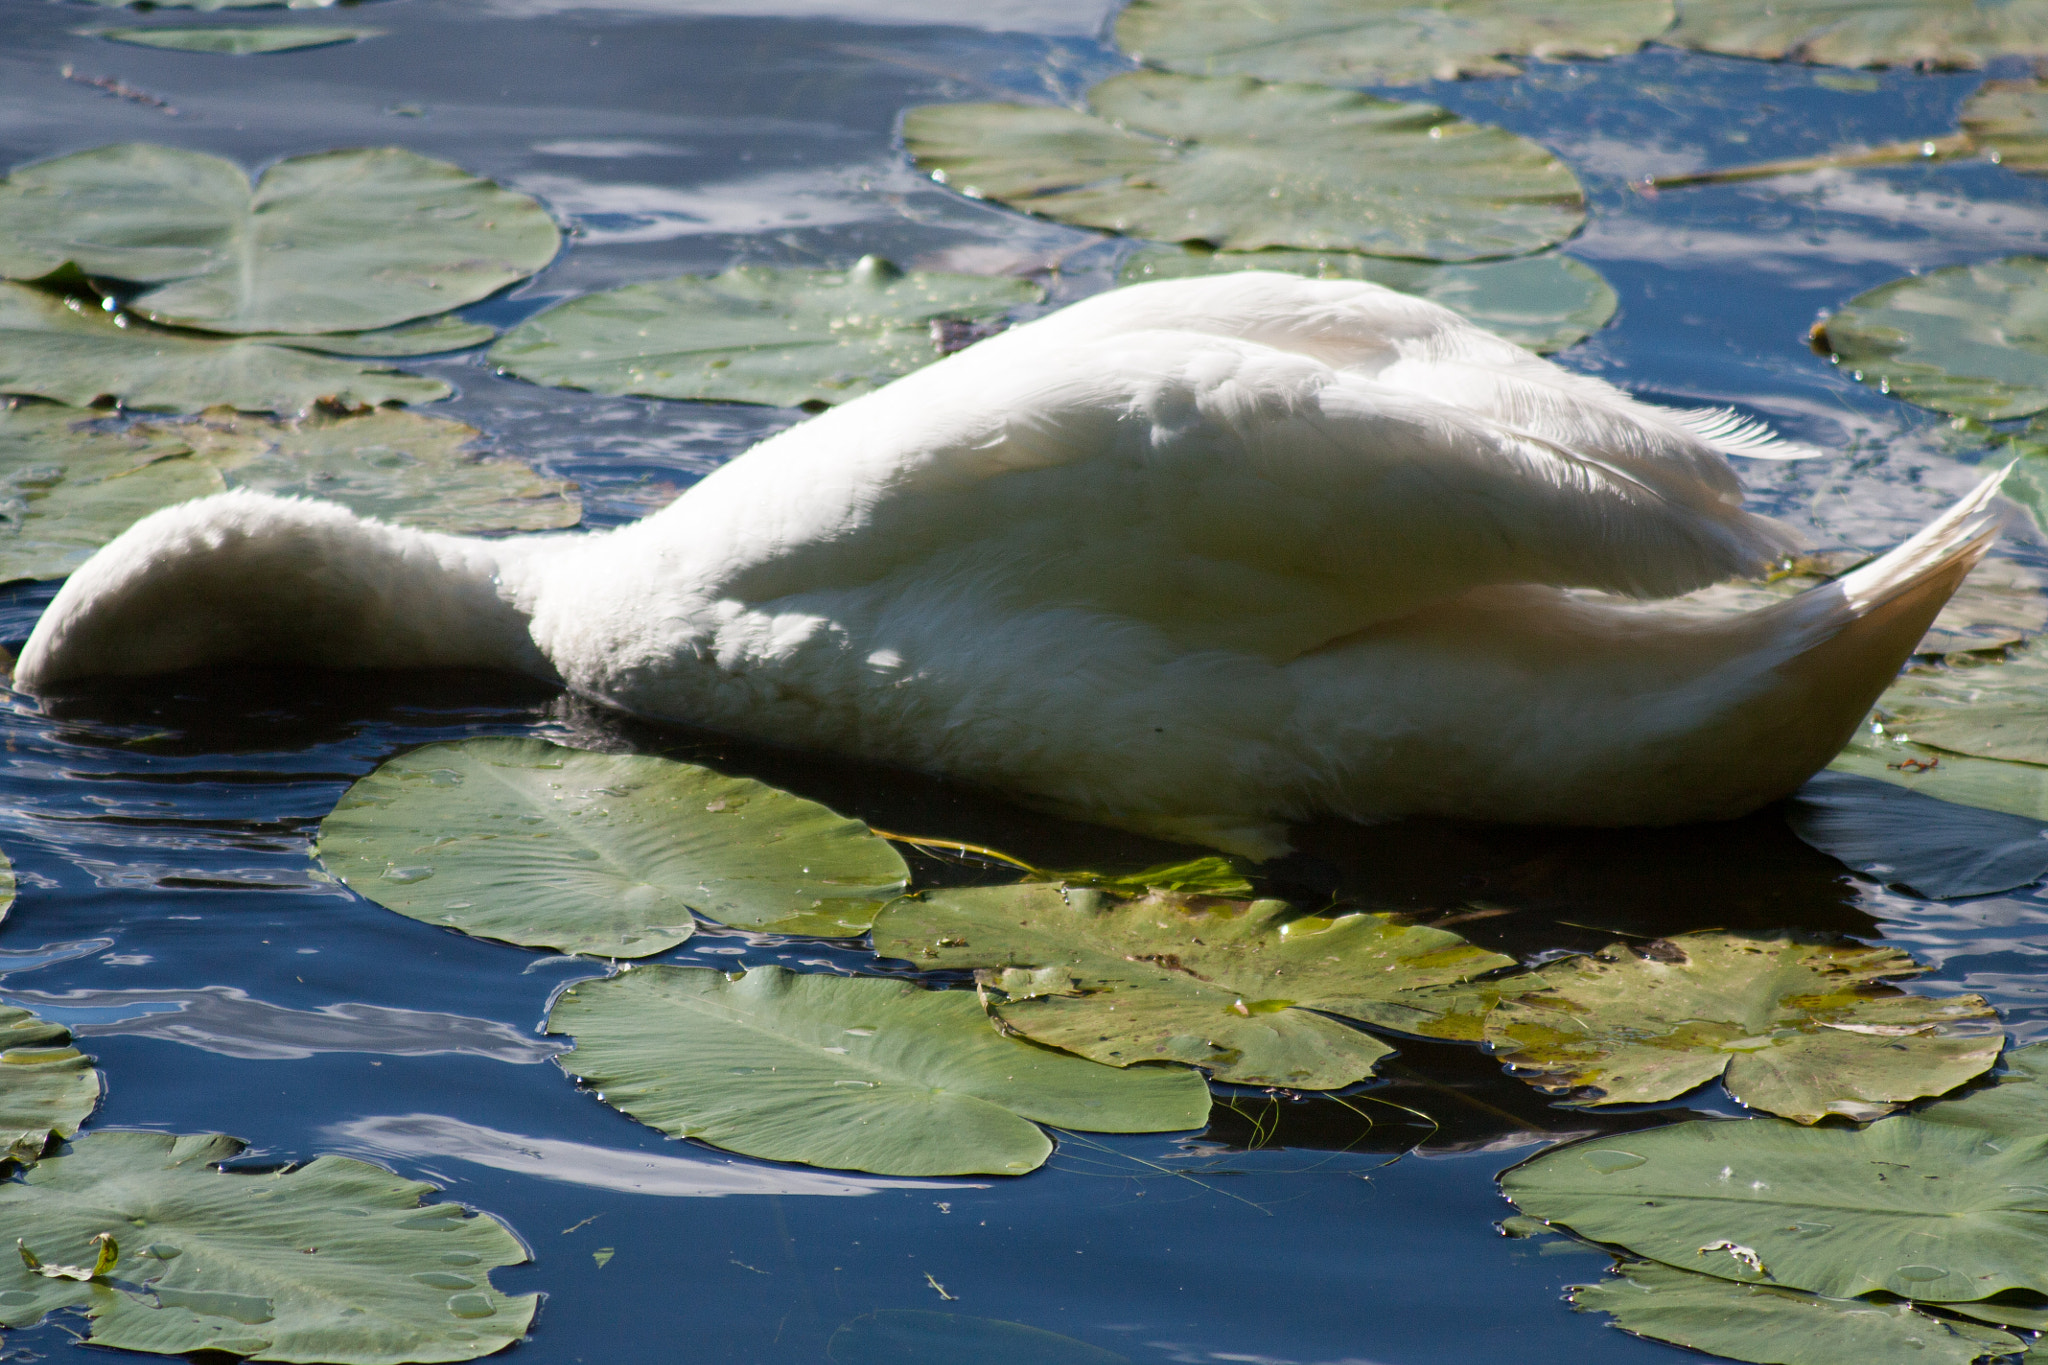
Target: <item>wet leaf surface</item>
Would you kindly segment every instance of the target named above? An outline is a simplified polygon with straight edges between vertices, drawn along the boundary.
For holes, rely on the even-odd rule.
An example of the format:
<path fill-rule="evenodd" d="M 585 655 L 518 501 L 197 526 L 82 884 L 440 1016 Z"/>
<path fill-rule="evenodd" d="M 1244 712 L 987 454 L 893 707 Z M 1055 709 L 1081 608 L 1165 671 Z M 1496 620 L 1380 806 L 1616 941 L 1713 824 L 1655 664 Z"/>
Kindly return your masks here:
<path fill-rule="evenodd" d="M 1867 728 L 1859 732 L 1829 766 L 1829 770 L 1878 779 L 1952 803 L 2048 821 L 2048 767 L 2029 763 L 1979 758 L 1938 749 L 1892 734 L 1874 734 Z"/>
<path fill-rule="evenodd" d="M 1003 104 L 926 105 L 907 111 L 905 143 L 916 163 L 961 192 L 1069 223 L 1164 241 L 1197 242 L 1237 250 L 1284 247 L 1456 261 L 1530 253 L 1570 237 L 1584 223 L 1584 195 L 1571 171 L 1541 146 L 1496 127 L 1467 122 L 1434 105 L 1396 102 L 1322 86 L 1138 71 L 1104 81 L 1089 93 L 1090 113 L 1054 106 Z"/>
<path fill-rule="evenodd" d="M 1140 249 L 1125 261 L 1118 278 L 1121 284 L 1243 270 L 1279 270 L 1315 278 L 1365 280 L 1425 298 L 1453 309 L 1478 325 L 1541 354 L 1569 348 L 1609 323 L 1618 308 L 1617 295 L 1595 270 L 1574 258 L 1554 253 L 1521 259 L 1442 266 L 1356 254 L 1287 251 L 1213 252 L 1154 246 Z"/>
<path fill-rule="evenodd" d="M 1012 1322 L 941 1312 L 884 1309 L 857 1317 L 838 1328 L 829 1340 L 826 1357 L 835 1365 L 951 1365 L 963 1361 L 986 1362 L 990 1365 L 1127 1365 L 1127 1358 L 1070 1337 Z"/>
<path fill-rule="evenodd" d="M 1905 66 L 1976 69 L 1993 56 L 2048 55 L 2048 5 L 2039 0 L 2017 0 L 1990 4 L 1959 0 L 1681 0 L 1677 25 L 1660 42 L 1731 55 L 1856 67 Z"/>
<path fill-rule="evenodd" d="M 1816 336 L 1844 371 L 1882 391 L 1939 411 L 1993 421 L 2019 417 L 2048 409 L 2048 257 L 2014 256 L 1998 260 L 1945 267 L 1900 279 L 1862 293 L 1821 324 Z"/>
<path fill-rule="evenodd" d="M 325 1155 L 297 1169 L 261 1174 L 223 1173 L 212 1166 L 243 1150 L 237 1138 L 136 1132 L 90 1134 L 0 1186 L 0 1218 L 44 1260 L 90 1260 L 92 1237 L 120 1228 L 121 1255 L 112 1269 L 87 1283 L 35 1275 L 15 1257 L 0 1258 L 0 1324 L 26 1327 L 57 1308 L 84 1308 L 90 1315 L 92 1344 L 163 1354 L 221 1351 L 263 1360 L 373 1365 L 474 1359 L 519 1340 L 533 1318 L 538 1296 L 507 1297 L 490 1285 L 490 1271 L 529 1259 L 519 1241 L 499 1221 L 456 1204 L 421 1205 L 434 1188 L 357 1160 Z"/>
<path fill-rule="evenodd" d="M 1786 807 L 1791 827 L 1809 843 L 1882 884 L 1907 886 L 1918 894 L 1937 899 L 1984 895 L 2030 885 L 2048 874 L 2048 823 L 2023 816 L 1954 803 L 1848 772 L 1824 772 L 1812 778 Z"/>
<path fill-rule="evenodd" d="M 249 339 L 267 341 L 304 351 L 354 357 L 397 358 L 429 355 L 468 349 L 490 341 L 497 333 L 489 325 L 466 323 L 449 315 L 388 329 L 354 333 L 258 335 Z"/>
<path fill-rule="evenodd" d="M 179 51 L 233 55 L 246 55 L 296 50 L 364 40 L 383 35 L 384 29 L 306 26 L 300 27 L 228 28 L 165 27 L 96 29 L 82 32 L 113 41 Z"/>
<path fill-rule="evenodd" d="M 688 276 L 587 295 L 554 308 L 512 330 L 490 350 L 490 363 L 533 382 L 606 393 L 796 406 L 843 402 L 942 357 L 936 327 L 940 320 L 992 321 L 1045 295 L 1030 281 L 971 275 L 900 271 L 871 257 L 848 271 L 741 266 L 717 276 Z"/>
<path fill-rule="evenodd" d="M 1455 993 L 1458 982 L 1514 963 L 1446 931 L 1405 925 L 1371 914 L 1292 918 L 1285 903 L 1155 894 L 1124 900 L 1085 888 L 1027 885 L 937 891 L 890 905 L 875 927 L 876 952 L 928 968 L 975 968 L 994 1017 L 1026 1037 L 1119 1067 L 1160 1059 L 1201 1065 L 1221 1080 L 1307 1089 L 1339 1088 L 1365 1077 L 1390 1047 L 1328 1013 L 1431 1036 L 1467 1036 L 1477 992 Z"/>
<path fill-rule="evenodd" d="M 271 165 L 254 185 L 238 165 L 215 156 L 144 143 L 125 142 L 19 168 L 0 186 L 0 275 L 35 280 L 69 266 L 89 276 L 149 286 L 126 304 L 131 311 L 159 323 L 230 333 L 351 333 L 438 313 L 485 297 L 545 266 L 561 244 L 558 230 L 541 205 L 444 162 L 396 148 L 354 149 L 292 157 Z"/>
<path fill-rule="evenodd" d="M 1506 993 L 1484 1022 L 1484 1038 L 1504 1063 L 1533 1084 L 1559 1093 L 1588 1087 L 1583 1104 L 1643 1103 L 1671 1099 L 1718 1077 L 1740 1102 L 1808 1124 L 1832 1114 L 1868 1120 L 1914 1098 L 1947 1092 L 1991 1067 L 2003 1045 L 2003 1034 L 1968 1033 L 1956 1026 L 1996 1018 L 1990 1006 L 1976 995 L 1940 999 L 1904 994 L 1888 982 L 1925 971 L 1903 952 L 1786 934 L 1758 935 L 1713 932 L 1681 935 L 1636 947 L 1617 942 L 1599 953 L 1560 959 L 1530 973 L 1541 986 Z"/>
<path fill-rule="evenodd" d="M 1853 1297 L 1881 1291 L 1935 1303 L 1966 1302 L 2015 1289 L 2044 1290 L 2043 1245 L 2048 1239 L 2048 1143 L 2002 1141 L 1994 1131 L 1900 1114 L 1859 1129 L 1833 1126 L 1807 1127 L 1778 1120 L 1694 1121 L 1558 1148 L 1504 1174 L 1503 1187 L 1524 1211 L 1650 1259 L 1736 1281 L 1764 1282 L 1835 1297 Z"/>
<path fill-rule="evenodd" d="M 596 1090 L 603 1101 L 665 1132 L 768 1159 L 904 1176 L 976 1173 L 1021 1174 L 1040 1166 L 1053 1147 L 1037 1123 L 1092 1131 L 1155 1132 L 1198 1127 L 1210 1105 L 1199 1074 L 1177 1066 L 1119 1070 L 1006 1037 L 990 1026 L 972 992 L 929 990 L 901 979 L 794 973 L 780 967 L 759 967 L 733 978 L 711 969 L 652 966 L 573 986 L 561 994 L 549 1017 L 549 1032 L 574 1036 L 577 1046 L 557 1063 Z"/>
<path fill-rule="evenodd" d="M 313 354 L 269 341 L 218 338 L 156 328 L 66 297 L 17 283 L 0 282 L 0 392 L 40 397 L 82 408 L 110 400 L 137 411 L 197 412 L 216 405 L 292 416 L 325 401 L 344 408 L 391 403 L 432 402 L 452 392 L 442 381 Z"/>
<path fill-rule="evenodd" d="M 25 1009 L 0 1005 L 0 1158 L 31 1163 L 40 1156 L 51 1137 L 70 1138 L 92 1112 L 101 1094 L 101 1078 L 89 1059 L 72 1046 L 72 1035 L 64 1026 L 41 1020 Z"/>
<path fill-rule="evenodd" d="M 908 872 L 895 850 L 860 823 L 767 785 L 652 756 L 593 753 L 530 739 L 479 739 L 427 746 L 389 761 L 350 788 L 321 826 L 319 853 L 325 865 L 355 891 L 403 915 L 505 942 L 608 957 L 640 957 L 676 946 L 693 932 L 692 909 L 730 925 L 776 932 L 848 936 L 865 931 L 881 904 L 904 887 Z"/>
<path fill-rule="evenodd" d="M 1915 1310 L 1910 1303 L 1853 1298 L 1827 1298 L 1762 1284 L 1742 1284 L 1653 1262 L 1628 1262 L 1599 1283 L 1571 1287 L 1570 1300 L 1580 1311 L 1608 1313 L 1624 1331 L 1715 1355 L 1765 1365 L 1896 1365 L 1900 1362 L 1958 1365 L 2022 1350 L 2022 1339 L 1971 1323 L 1949 1321 Z"/>
<path fill-rule="evenodd" d="M 1508 57 L 1535 55 L 1546 58 L 1603 57 L 1634 51 L 1669 27 L 1674 17 L 1671 0 L 1437 0 L 1419 5 L 1405 0 L 1289 0 L 1252 4 L 1239 0 L 1135 0 L 1118 17 L 1113 34 L 1118 45 L 1148 64 L 1200 75 L 1249 75 L 1271 80 L 1312 81 L 1335 85 L 1404 85 L 1433 80 L 1514 75 L 1521 70 Z"/>

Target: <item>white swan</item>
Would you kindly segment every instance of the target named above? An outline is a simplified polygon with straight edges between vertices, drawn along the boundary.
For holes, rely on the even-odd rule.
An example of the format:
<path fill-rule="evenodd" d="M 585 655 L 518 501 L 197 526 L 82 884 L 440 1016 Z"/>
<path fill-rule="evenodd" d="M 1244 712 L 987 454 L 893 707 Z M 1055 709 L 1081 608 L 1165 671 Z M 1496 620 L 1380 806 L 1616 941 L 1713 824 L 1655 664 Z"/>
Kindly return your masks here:
<path fill-rule="evenodd" d="M 1905 545 L 1839 581 L 1767 610 L 1716 620 L 1568 594 L 1570 586 L 1657 598 L 1762 567 L 1792 543 L 1786 529 L 1746 512 L 1725 453 L 1772 454 L 1767 437 L 1722 415 L 1659 410 L 1533 356 L 1430 303 L 1371 285 L 1248 273 L 1123 288 L 1000 335 L 762 442 L 644 522 L 597 534 L 482 541 L 397 529 L 318 502 L 232 492 L 152 514 L 98 554 L 65 584 L 25 647 L 15 679 L 30 693 L 76 678 L 258 659 L 352 668 L 457 665 L 518 669 L 635 713 L 957 775 L 1085 819 L 1262 856 L 1285 849 L 1284 821 L 1324 813 L 1366 819 L 1424 812 L 1502 821 L 1626 825 L 1734 817 L 1788 793 L 1836 753 L 1995 533 L 1994 478 Z"/>

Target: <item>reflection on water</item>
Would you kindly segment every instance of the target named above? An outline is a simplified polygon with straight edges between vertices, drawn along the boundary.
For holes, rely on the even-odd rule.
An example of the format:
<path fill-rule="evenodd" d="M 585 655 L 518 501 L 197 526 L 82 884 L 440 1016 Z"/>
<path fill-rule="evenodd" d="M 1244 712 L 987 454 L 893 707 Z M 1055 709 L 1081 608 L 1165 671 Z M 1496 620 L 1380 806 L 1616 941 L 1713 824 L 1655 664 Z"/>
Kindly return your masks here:
<path fill-rule="evenodd" d="M 71 1022 L 108 1077 L 100 1125 L 238 1133 L 268 1162 L 348 1150 L 434 1180 L 519 1227 L 537 1260 L 496 1277 L 508 1292 L 549 1291 L 524 1362 L 677 1359 L 814 1365 L 839 1327 L 874 1311 L 943 1311 L 1034 1325 L 1143 1361 L 1652 1362 L 1670 1353 L 1562 1308 L 1557 1292 L 1593 1269 L 1498 1237 L 1495 1171 L 1537 1144 L 1731 1108 L 1713 1095 L 1624 1114 L 1559 1107 L 1467 1046 L 1406 1040 L 1380 1077 L 1336 1098 L 1231 1090 L 1201 1135 L 1064 1136 L 1048 1169 L 1020 1181 L 889 1181 L 747 1161 L 664 1139 L 578 1092 L 547 1060 L 560 1044 L 536 1033 L 552 990 L 604 967 L 466 938 L 381 911 L 321 876 L 311 856 L 317 823 L 347 784 L 403 748 L 512 733 L 702 761 L 787 787 L 883 826 L 997 846 L 1043 866 L 1143 867 L 1177 850 L 1033 814 L 960 784 L 639 723 L 510 679 L 461 674 L 361 676 L 248 671 L 98 685 L 0 708 L 0 839 L 23 889 L 0 931 L 1 995 Z M 559 263 L 465 315 L 503 327 L 583 291 L 744 263 L 840 266 L 873 251 L 908 265 L 1047 275 L 1055 304 L 1107 287 L 1126 245 L 954 195 L 906 170 L 894 141 L 900 110 L 929 100 L 1072 98 L 1128 61 L 1092 40 L 1108 0 L 484 0 L 381 0 L 371 43 L 236 60 L 104 44 L 72 32 L 105 13 L 82 3 L 0 0 L 0 158 L 6 165 L 129 138 L 193 146 L 252 164 L 336 145 L 405 145 L 545 194 L 577 234 Z M 1945 132 L 1979 74 L 1880 72 L 1869 90 L 1827 88 L 1810 70 L 1655 50 L 1614 63 L 1532 63 L 1526 77 L 1408 91 L 1555 146 L 1585 177 L 1594 214 L 1571 251 L 1602 269 L 1624 301 L 1616 324 L 1560 359 L 1656 398 L 1740 406 L 1837 455 L 1744 469 L 1756 507 L 1790 518 L 1822 546 L 1882 546 L 1974 481 L 1979 457 L 1938 420 L 1855 383 L 1803 347 L 1806 327 L 1855 293 L 1910 270 L 2039 247 L 2048 226 L 2048 184 L 1983 164 L 1904 167 L 1643 195 L 1630 182 L 1665 173 Z M 1263 876 L 1297 904 L 1394 910 L 1524 958 L 1704 928 L 1798 928 L 1899 944 L 1935 968 L 1913 990 L 1987 994 L 2021 1038 L 2048 1037 L 2048 897 L 2036 890 L 1941 906 L 1858 882 L 1765 813 L 1721 827 L 1643 832 L 1501 830 L 1432 822 L 1311 826 Z M 460 391 L 436 410 L 477 424 L 487 445 L 581 482 L 592 526 L 643 516 L 798 413 L 581 395 L 502 380 L 474 355 L 419 363 Z M 701 966 L 878 971 L 862 944 L 782 939 L 710 928 L 666 958 Z M 23 640 L 52 588 L 0 589 L 0 643 Z M 61 78 L 64 65 L 147 89 L 179 108 L 177 119 Z M 913 853 L 923 885 L 1005 879 L 991 864 Z M 15 1337 L 53 1362 L 96 1362 L 54 1323 Z"/>

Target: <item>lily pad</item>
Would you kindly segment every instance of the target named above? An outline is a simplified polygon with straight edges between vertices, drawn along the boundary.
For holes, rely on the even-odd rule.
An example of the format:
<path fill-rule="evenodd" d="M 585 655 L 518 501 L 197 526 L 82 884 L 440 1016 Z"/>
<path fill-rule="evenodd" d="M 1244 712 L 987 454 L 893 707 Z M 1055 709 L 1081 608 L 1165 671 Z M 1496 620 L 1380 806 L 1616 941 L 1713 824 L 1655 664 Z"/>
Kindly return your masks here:
<path fill-rule="evenodd" d="M 870 256 L 846 271 L 741 266 L 714 277 L 694 276 L 634 285 L 573 299 L 516 327 L 491 349 L 489 361 L 507 373 L 535 382 L 605 393 L 794 406 L 843 402 L 942 357 L 934 326 L 942 320 L 985 321 L 1044 298 L 1043 289 L 1029 281 L 962 274 L 904 272 Z"/>
<path fill-rule="evenodd" d="M 731 978 L 712 969 L 651 966 L 572 986 L 561 994 L 549 1016 L 548 1032 L 575 1036 L 576 1049 L 555 1059 L 567 1072 L 591 1084 L 605 1102 L 664 1132 L 767 1159 L 904 1176 L 975 1173 L 1020 1174 L 1039 1167 L 1053 1147 L 1037 1123 L 1094 1131 L 1157 1132 L 1200 1127 L 1210 1102 L 1198 1074 L 1178 1067 L 1122 1071 L 1008 1038 L 991 1029 L 972 993 L 929 990 L 902 979 L 801 974 L 764 966 Z"/>
<path fill-rule="evenodd" d="M 1991 56 L 2048 56 L 2048 4 L 2040 0 L 2006 0 L 1998 4 L 1975 0 L 1733 0 L 1681 0 L 1677 25 L 1658 39 L 1661 43 L 1738 56 L 1854 67 L 1980 68 Z"/>
<path fill-rule="evenodd" d="M 152 328 L 63 296 L 15 283 L 0 282 L 0 392 L 40 397 L 83 408 L 111 400 L 133 410 L 195 412 L 220 404 L 241 410 L 297 414 L 323 403 L 349 408 L 389 403 L 427 402 L 450 396 L 451 388 L 439 380 L 360 365 L 262 341 L 217 339 Z"/>
<path fill-rule="evenodd" d="M 1151 245 L 1128 257 L 1119 275 L 1120 284 L 1246 270 L 1278 270 L 1320 279 L 1364 279 L 1447 306 L 1483 328 L 1545 355 L 1572 346 L 1608 323 L 1618 309 L 1618 295 L 1596 271 L 1578 260 L 1554 253 L 1519 259 L 1455 265 L 1437 265 L 1356 254 L 1285 251 L 1212 252 Z"/>
<path fill-rule="evenodd" d="M 1959 121 L 1976 149 L 2009 168 L 2025 174 L 2048 174 L 2048 81 L 2034 78 L 1986 81 L 1964 102 Z"/>
<path fill-rule="evenodd" d="M 1916 1110 L 1913 1117 L 1925 1121 L 1958 1124 L 1995 1137 L 2031 1140 L 2048 1133 L 2048 1043 L 2010 1049 L 2003 1057 L 2001 1074 L 1992 1079 L 1992 1083 L 1954 1097 L 1937 1100 Z M 2013 1319 L 2014 1325 L 2032 1326 L 2023 1319 Z M 2037 1330 L 2048 1329 L 2046 1321 Z"/>
<path fill-rule="evenodd" d="M 774 932 L 848 936 L 865 932 L 881 904 L 904 889 L 909 873 L 898 853 L 864 825 L 765 784 L 651 756 L 600 754 L 529 739 L 491 738 L 431 745 L 394 758 L 352 786 L 320 827 L 319 854 L 327 868 L 358 893 L 409 917 L 501 941 L 606 957 L 640 957 L 672 948 L 692 934 L 694 909 L 729 925 Z"/>
<path fill-rule="evenodd" d="M 1874 778 L 1956 804 L 2026 816 L 2035 820 L 2048 821 L 2048 766 L 1971 757 L 1915 743 L 1903 736 L 1866 731 L 1861 731 L 1829 765 L 1830 770 Z"/>
<path fill-rule="evenodd" d="M 1586 217 L 1583 191 L 1569 169 L 1542 146 L 1497 127 L 1467 122 L 1436 105 L 1396 102 L 1317 85 L 1264 83 L 1248 77 L 1209 77 L 1142 71 L 1111 78 L 1090 91 L 1091 113 L 1051 105 L 938 104 L 911 109 L 903 122 L 906 146 L 918 165 L 961 192 L 1069 223 L 1166 241 L 1196 241 L 1234 250 L 1286 247 L 1453 261 L 1531 253 L 1576 233 Z"/>
<path fill-rule="evenodd" d="M 2048 409 L 2048 257 L 2022 255 L 1986 262 L 1945 267 L 1897 280 L 1862 293 L 1817 328 L 1814 341 L 1857 379 L 1911 402 L 1943 412 L 1989 420 L 2021 417 Z"/>
<path fill-rule="evenodd" d="M 113 41 L 179 51 L 232 55 L 273 53 L 361 41 L 385 34 L 382 29 L 334 27 L 285 27 L 237 28 L 158 27 L 154 28 L 116 28 L 81 31 L 84 36 L 96 36 Z"/>
<path fill-rule="evenodd" d="M 2032 647 L 2003 660 L 1954 659 L 1944 667 L 1916 667 L 1906 672 L 1878 701 L 1877 711 L 1888 734 L 1956 754 L 2048 765 L 2048 652 Z"/>
<path fill-rule="evenodd" d="M 1484 1021 L 1484 1039 L 1514 1073 L 1547 1092 L 1591 1091 L 1571 1101 L 1585 1106 L 1670 1100 L 1718 1077 L 1741 1103 L 1809 1124 L 1831 1114 L 1870 1120 L 1910 1100 L 1951 1090 L 1992 1067 L 2004 1035 L 1956 1027 L 1996 1016 L 1977 995 L 1932 998 L 1905 994 L 1887 983 L 1927 970 L 1899 951 L 1788 934 L 1756 935 L 1715 931 L 1674 936 L 1636 948 L 1618 942 L 1597 953 L 1560 959 L 1533 971 L 1530 987 L 1505 995 Z"/>
<path fill-rule="evenodd" d="M 1904 885 L 1921 895 L 1937 899 L 1991 894 L 2032 884 L 2048 874 L 2048 822 L 1944 801 L 1892 784 L 1844 772 L 1822 772 L 1809 780 L 1787 807 L 1788 822 L 1803 841 L 1882 883 Z"/>
<path fill-rule="evenodd" d="M 1621 1264 L 1614 1279 L 1571 1287 L 1570 1300 L 1578 1310 L 1611 1314 L 1617 1327 L 1636 1335 L 1759 1365 L 1959 1365 L 2021 1351 L 2026 1343 L 2011 1334 L 1971 1323 L 1942 1319 L 1916 1310 L 1910 1303 L 1823 1297 L 1763 1284 L 1743 1284 L 1650 1261 Z"/>
<path fill-rule="evenodd" d="M 464 322 L 449 315 L 392 328 L 365 332 L 306 335 L 287 334 L 261 335 L 250 338 L 318 353 L 359 357 L 392 358 L 423 356 L 469 349 L 491 340 L 497 333 L 492 326 Z"/>
<path fill-rule="evenodd" d="M 34 280 L 70 267 L 90 277 L 151 286 L 127 303 L 131 311 L 159 323 L 230 333 L 330 333 L 379 328 L 474 302 L 542 268 L 560 247 L 560 232 L 539 204 L 448 164 L 396 148 L 342 150 L 288 158 L 269 167 L 253 187 L 239 165 L 204 153 L 131 142 L 107 146 L 19 168 L 0 187 L 0 276 Z"/>
<path fill-rule="evenodd" d="M 1090 887 L 1113 895 L 1136 896 L 1158 891 L 1190 895 L 1250 897 L 1255 889 L 1232 857 L 1212 855 L 1175 863 L 1154 865 L 1131 873 L 1107 874 L 1090 871 L 1040 872 L 1030 880 L 1057 882 L 1070 886 Z"/>
<path fill-rule="evenodd" d="M 1086 888 L 1028 885 L 944 890 L 895 902 L 875 924 L 875 951 L 928 968 L 975 968 L 992 1014 L 1008 1031 L 1115 1066 L 1163 1060 L 1201 1065 L 1220 1080 L 1303 1089 L 1335 1089 L 1364 1078 L 1392 1048 L 1329 1014 L 1433 1036 L 1459 1036 L 1465 1027 L 1452 1000 L 1433 993 L 1514 962 L 1446 931 L 1397 923 L 1382 916 L 1296 917 L 1284 903 L 1158 893 L 1123 900 Z"/>
<path fill-rule="evenodd" d="M 1520 68 L 1503 57 L 1532 55 L 1544 58 L 1607 57 L 1635 51 L 1669 27 L 1674 18 L 1671 0 L 1350 0 L 1135 0 L 1118 17 L 1114 32 L 1116 44 L 1148 64 L 1201 75 L 1242 74 L 1273 80 L 1313 81 L 1336 85 L 1390 85 L 1519 74 Z"/>
<path fill-rule="evenodd" d="M 53 1137 L 69 1139 L 97 1105 L 101 1090 L 100 1076 L 89 1059 L 72 1046 L 70 1030 L 15 1007 L 0 1006 L 0 1158 L 24 1163 L 36 1161 Z"/>
<path fill-rule="evenodd" d="M 1744 1282 L 1765 1282 L 1843 1299 L 1881 1291 L 1932 1303 L 1967 1302 L 2015 1289 L 2048 1290 L 2048 1145 L 2038 1140 L 2003 1142 L 1985 1131 L 1901 1114 L 1856 1128 L 1800 1125 L 1771 1119 L 1693 1121 L 1581 1142 L 1546 1153 L 1502 1176 L 1505 1190 L 1524 1212 L 1665 1264 Z"/>
<path fill-rule="evenodd" d="M 836 1329 L 828 1343 L 826 1357 L 834 1365 L 957 1365 L 971 1361 L 986 1365 L 1128 1365 L 1127 1358 L 1073 1338 L 1012 1322 L 940 1312 L 886 1309 L 862 1315 Z"/>
<path fill-rule="evenodd" d="M 173 1355 L 215 1350 L 266 1361 L 370 1365 L 468 1360 L 495 1352 L 521 1338 L 534 1315 L 538 1295 L 506 1296 L 490 1285 L 489 1271 L 529 1260 L 519 1240 L 500 1222 L 456 1204 L 421 1204 L 434 1187 L 357 1160 L 326 1155 L 295 1169 L 257 1174 L 222 1172 L 212 1165 L 239 1154 L 245 1144 L 229 1136 L 120 1132 L 93 1133 L 0 1186 L 0 1221 L 44 1262 L 92 1261 L 92 1238 L 118 1230 L 119 1256 L 112 1269 L 87 1281 L 37 1275 L 15 1257 L 0 1258 L 0 1325 L 27 1327 L 58 1308 L 84 1308 L 91 1316 L 90 1344 Z"/>

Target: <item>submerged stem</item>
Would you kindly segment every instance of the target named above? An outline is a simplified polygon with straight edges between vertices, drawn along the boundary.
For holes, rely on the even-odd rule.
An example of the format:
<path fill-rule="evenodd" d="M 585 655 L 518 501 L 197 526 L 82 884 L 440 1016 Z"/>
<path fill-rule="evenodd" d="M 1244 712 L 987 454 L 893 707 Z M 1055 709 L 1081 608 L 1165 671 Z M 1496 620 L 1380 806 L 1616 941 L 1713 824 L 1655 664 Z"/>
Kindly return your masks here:
<path fill-rule="evenodd" d="M 1728 183 L 1836 168 L 1909 164 L 1920 161 L 1956 159 L 1977 154 L 1980 149 L 1974 137 L 1965 131 L 1938 138 L 1911 140 L 1863 148 L 1849 148 L 1812 157 L 1786 159 L 1736 167 L 1667 176 L 1648 177 L 1636 183 L 1637 189 L 1652 190 L 1695 185 Z"/>

